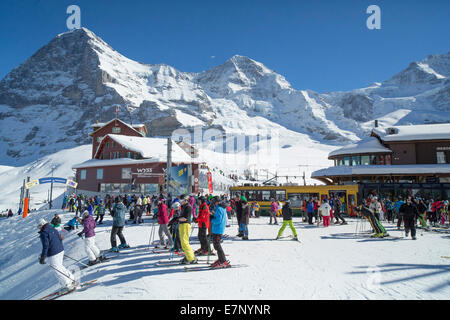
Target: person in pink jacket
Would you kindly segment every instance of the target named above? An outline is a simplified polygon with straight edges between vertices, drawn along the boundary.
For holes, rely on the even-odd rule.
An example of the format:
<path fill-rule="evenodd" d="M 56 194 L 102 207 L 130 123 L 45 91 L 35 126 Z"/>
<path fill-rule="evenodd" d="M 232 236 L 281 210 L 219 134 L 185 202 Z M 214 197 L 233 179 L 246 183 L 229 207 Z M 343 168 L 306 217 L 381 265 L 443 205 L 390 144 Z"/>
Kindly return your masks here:
<path fill-rule="evenodd" d="M 160 199 L 158 202 L 158 213 L 159 233 L 160 243 L 155 247 L 160 248 L 164 247 L 166 250 L 170 244 L 171 235 L 168 229 L 169 218 L 168 217 L 167 206 L 165 202 L 165 199 Z M 164 234 L 168 237 L 167 244 L 164 237 Z"/>
<path fill-rule="evenodd" d="M 272 224 L 272 216 L 274 219 L 274 224 L 277 225 L 278 225 L 276 217 L 278 209 L 278 205 L 276 201 L 273 199 L 272 198 L 272 202 L 270 210 L 270 220 L 269 224 Z"/>

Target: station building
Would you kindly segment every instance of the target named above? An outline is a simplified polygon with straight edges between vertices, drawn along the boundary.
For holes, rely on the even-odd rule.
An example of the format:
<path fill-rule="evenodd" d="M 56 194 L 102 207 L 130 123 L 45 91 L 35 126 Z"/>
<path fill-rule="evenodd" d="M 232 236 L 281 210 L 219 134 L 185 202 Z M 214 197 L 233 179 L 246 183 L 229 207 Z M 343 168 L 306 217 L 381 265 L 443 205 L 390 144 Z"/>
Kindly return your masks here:
<path fill-rule="evenodd" d="M 438 198 L 445 199 L 450 198 L 450 123 L 438 124 L 396 126 L 383 129 L 376 127 L 372 129 L 370 136 L 356 143 L 345 146 L 330 153 L 327 159 L 334 160 L 334 166 L 313 172 L 311 177 L 329 185 L 340 185 L 357 184 L 360 188 L 359 194 L 365 198 L 370 194 L 381 194 L 393 197 L 400 196 L 416 195 L 434 199 Z"/>
<path fill-rule="evenodd" d="M 76 170 L 75 179 L 78 184 L 78 192 L 82 191 L 109 194 L 127 194 L 131 193 L 142 194 L 156 194 L 164 191 L 167 165 L 167 138 L 153 138 L 147 137 L 147 130 L 144 124 L 128 124 L 119 119 L 114 119 L 106 123 L 97 123 L 93 125 L 93 131 L 90 135 L 92 139 L 92 159 L 73 166 L 72 169 Z M 191 150 L 183 143 L 183 148 L 173 141 L 171 156 L 172 166 L 184 166 L 188 173 L 188 193 L 198 193 L 198 178 L 199 164 L 184 150 Z"/>

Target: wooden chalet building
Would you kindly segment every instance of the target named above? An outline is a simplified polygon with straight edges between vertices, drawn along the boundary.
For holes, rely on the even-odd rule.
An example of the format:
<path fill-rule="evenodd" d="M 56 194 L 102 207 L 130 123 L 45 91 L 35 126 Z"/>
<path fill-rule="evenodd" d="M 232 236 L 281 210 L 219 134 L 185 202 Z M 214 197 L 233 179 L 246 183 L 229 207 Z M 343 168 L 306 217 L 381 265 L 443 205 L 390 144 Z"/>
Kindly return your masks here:
<path fill-rule="evenodd" d="M 107 123 L 97 123 L 92 126 L 94 130 L 90 135 L 92 139 L 92 159 L 73 166 L 72 169 L 76 170 L 76 180 L 80 192 L 84 191 L 107 194 L 129 193 L 146 194 L 156 194 L 164 191 L 165 183 L 165 171 L 167 167 L 167 138 L 146 138 L 147 132 L 145 125 L 140 124 L 136 125 L 128 124 L 118 119 L 114 119 Z M 188 165 L 190 173 L 190 188 L 189 193 L 198 193 L 198 164 L 177 143 L 172 142 L 172 166 Z"/>

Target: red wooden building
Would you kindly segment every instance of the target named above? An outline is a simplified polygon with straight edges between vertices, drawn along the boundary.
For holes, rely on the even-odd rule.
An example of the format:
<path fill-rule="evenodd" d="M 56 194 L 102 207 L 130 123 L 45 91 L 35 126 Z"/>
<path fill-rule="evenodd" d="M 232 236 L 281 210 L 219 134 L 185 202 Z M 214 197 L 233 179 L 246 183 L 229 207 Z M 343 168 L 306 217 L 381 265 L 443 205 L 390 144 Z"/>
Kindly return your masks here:
<path fill-rule="evenodd" d="M 128 124 L 118 119 L 114 119 L 107 123 L 97 123 L 93 125 L 94 130 L 90 135 L 92 139 L 92 159 L 73 166 L 76 171 L 76 180 L 80 192 L 86 191 L 110 194 L 124 193 L 155 194 L 165 191 L 165 171 L 167 167 L 167 138 L 146 138 L 147 132 L 145 125 L 140 124 L 136 125 Z M 187 165 L 190 171 L 189 182 L 189 193 L 198 193 L 198 164 L 177 143 L 172 142 L 172 166 Z"/>

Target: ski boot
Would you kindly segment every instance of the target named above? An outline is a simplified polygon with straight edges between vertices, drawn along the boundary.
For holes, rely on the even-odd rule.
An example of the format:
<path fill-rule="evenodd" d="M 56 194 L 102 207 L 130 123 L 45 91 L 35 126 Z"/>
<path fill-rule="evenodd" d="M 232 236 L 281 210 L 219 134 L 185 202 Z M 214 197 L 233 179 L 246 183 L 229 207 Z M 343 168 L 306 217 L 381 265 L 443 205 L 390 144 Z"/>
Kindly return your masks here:
<path fill-rule="evenodd" d="M 248 240 L 250 239 L 246 236 L 244 236 L 243 235 L 242 240 Z"/>
<path fill-rule="evenodd" d="M 223 268 L 227 268 L 231 267 L 231 265 L 229 261 L 230 260 L 226 260 L 224 263 L 220 263 L 220 262 L 217 264 L 213 266 L 210 267 L 214 269 Z"/>
<path fill-rule="evenodd" d="M 294 241 L 299 241 L 297 236 L 295 236 L 291 239 Z"/>
<path fill-rule="evenodd" d="M 219 262 L 221 261 L 217 260 L 210 265 L 211 268 L 215 268 L 215 267 L 221 263 Z"/>
<path fill-rule="evenodd" d="M 131 247 L 126 243 L 125 244 L 121 244 L 117 247 L 120 249 L 129 248 Z"/>
<path fill-rule="evenodd" d="M 118 247 L 112 247 L 110 250 L 110 252 L 119 252 L 119 251 Z"/>
<path fill-rule="evenodd" d="M 100 262 L 100 259 L 98 258 L 96 259 L 88 262 L 89 267 L 90 266 L 92 266 Z"/>

